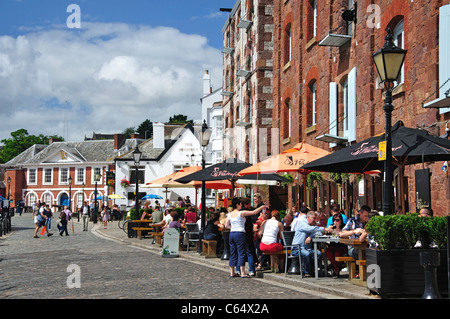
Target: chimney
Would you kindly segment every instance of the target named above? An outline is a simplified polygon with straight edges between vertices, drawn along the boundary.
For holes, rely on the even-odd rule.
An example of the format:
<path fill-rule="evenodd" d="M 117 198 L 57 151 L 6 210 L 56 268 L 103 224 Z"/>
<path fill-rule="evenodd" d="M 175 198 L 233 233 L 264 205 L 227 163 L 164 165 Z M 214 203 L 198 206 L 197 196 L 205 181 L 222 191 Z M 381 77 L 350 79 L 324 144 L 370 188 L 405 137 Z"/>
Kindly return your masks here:
<path fill-rule="evenodd" d="M 205 73 L 203 77 L 203 96 L 209 95 L 212 92 L 211 83 L 209 72 L 208 70 L 205 70 Z"/>
<path fill-rule="evenodd" d="M 114 150 L 118 150 L 122 144 L 124 140 L 124 134 L 114 134 Z"/>
<path fill-rule="evenodd" d="M 165 147 L 165 140 L 164 127 L 164 123 L 154 122 L 153 125 L 153 148 L 156 149 L 164 149 Z"/>

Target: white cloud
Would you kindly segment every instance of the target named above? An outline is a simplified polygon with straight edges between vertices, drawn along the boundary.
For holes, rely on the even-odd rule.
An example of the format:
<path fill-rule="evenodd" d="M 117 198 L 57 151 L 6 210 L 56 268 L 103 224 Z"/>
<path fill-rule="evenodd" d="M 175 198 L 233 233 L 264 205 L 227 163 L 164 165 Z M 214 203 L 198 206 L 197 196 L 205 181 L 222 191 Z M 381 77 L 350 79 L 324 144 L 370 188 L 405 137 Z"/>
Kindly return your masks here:
<path fill-rule="evenodd" d="M 120 132 L 127 127 L 137 126 L 147 118 L 153 121 L 167 121 L 170 116 L 181 113 L 195 120 L 201 120 L 200 99 L 202 95 L 202 78 L 205 69 L 210 70 L 214 89 L 221 85 L 222 60 L 220 51 L 207 45 L 207 39 L 203 36 L 184 34 L 174 28 L 160 27 L 136 26 L 124 24 L 83 23 L 81 29 L 70 29 L 59 26 L 46 30 L 39 29 L 14 38 L 7 36 L 0 36 L 0 106 L 3 120 L 0 129 L 0 139 L 9 138 L 11 132 L 24 127 L 32 134 L 59 135 L 64 136 L 65 101 L 69 102 L 69 140 L 79 140 L 95 132 L 108 133 Z"/>

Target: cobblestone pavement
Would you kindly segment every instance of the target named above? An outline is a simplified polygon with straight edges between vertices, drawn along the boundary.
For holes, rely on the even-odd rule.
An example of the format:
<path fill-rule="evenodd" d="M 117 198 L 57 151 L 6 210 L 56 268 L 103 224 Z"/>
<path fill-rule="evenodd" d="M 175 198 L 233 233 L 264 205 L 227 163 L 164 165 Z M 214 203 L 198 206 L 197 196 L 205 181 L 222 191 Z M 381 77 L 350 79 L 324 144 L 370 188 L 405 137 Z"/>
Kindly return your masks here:
<path fill-rule="evenodd" d="M 245 279 L 229 277 L 226 269 L 208 266 L 201 262 L 184 258 L 162 258 L 157 248 L 148 249 L 134 245 L 126 241 L 108 240 L 105 236 L 109 230 L 113 234 L 118 232 L 117 222 L 110 224 L 107 230 L 103 230 L 101 224 L 90 224 L 90 231 L 82 232 L 81 222 L 74 221 L 74 233 L 72 233 L 72 225 L 69 221 L 69 236 L 59 236 L 54 219 L 52 228 L 53 236 L 49 237 L 45 235 L 38 238 L 33 238 L 35 227 L 30 213 L 12 217 L 12 232 L 0 238 L 0 294 L 3 298 L 32 299 L 37 297 L 53 299 L 58 298 L 76 299 L 81 298 L 143 299 L 174 298 L 208 299 L 212 298 L 239 299 L 253 298 L 282 299 L 326 298 L 331 296 L 324 293 L 310 291 L 256 278 Z M 151 239 L 145 239 L 139 242 L 149 243 Z M 96 231 L 97 227 L 103 231 L 103 235 Z M 79 283 L 81 288 L 72 288 Z"/>

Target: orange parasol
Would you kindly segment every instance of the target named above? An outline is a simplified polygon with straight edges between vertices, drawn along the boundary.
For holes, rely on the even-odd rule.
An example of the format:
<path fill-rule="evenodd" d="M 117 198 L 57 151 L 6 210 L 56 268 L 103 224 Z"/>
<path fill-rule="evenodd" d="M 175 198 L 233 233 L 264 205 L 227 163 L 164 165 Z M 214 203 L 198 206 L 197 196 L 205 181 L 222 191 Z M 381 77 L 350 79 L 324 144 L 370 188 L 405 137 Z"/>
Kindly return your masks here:
<path fill-rule="evenodd" d="M 299 168 L 314 160 L 330 154 L 330 152 L 303 142 L 297 144 L 292 148 L 282 152 L 282 153 L 272 156 L 265 160 L 257 163 L 239 172 L 239 175 L 257 174 L 261 174 L 283 172 L 290 172 L 294 171 L 306 174 L 309 172 Z"/>

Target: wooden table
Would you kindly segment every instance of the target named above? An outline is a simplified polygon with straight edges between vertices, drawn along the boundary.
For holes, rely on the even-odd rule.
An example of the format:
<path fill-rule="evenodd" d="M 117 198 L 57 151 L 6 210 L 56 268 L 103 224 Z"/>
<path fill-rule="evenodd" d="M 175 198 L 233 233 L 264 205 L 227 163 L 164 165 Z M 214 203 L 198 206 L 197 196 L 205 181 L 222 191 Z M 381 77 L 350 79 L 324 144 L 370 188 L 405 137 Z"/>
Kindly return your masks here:
<path fill-rule="evenodd" d="M 154 229 L 150 226 L 151 220 L 133 220 L 132 222 L 136 224 L 136 227 L 132 227 L 134 228 L 132 229 L 137 231 L 137 237 L 141 239 L 142 239 L 142 231 L 147 230 L 149 230 L 150 231 Z"/>
<path fill-rule="evenodd" d="M 361 241 L 358 239 L 344 238 L 340 238 L 339 242 L 343 244 L 349 245 L 351 246 L 358 251 L 358 259 L 355 261 L 358 266 L 359 270 L 359 278 L 352 278 L 349 274 L 349 281 L 356 284 L 364 286 L 366 285 L 366 269 L 365 262 L 361 263 L 361 261 L 365 261 L 365 251 L 368 245 L 368 241 L 367 240 Z"/>
<path fill-rule="evenodd" d="M 328 243 L 333 242 L 337 243 L 340 242 L 340 238 L 328 236 L 319 236 L 312 238 L 312 239 L 314 246 L 314 266 L 316 271 L 315 272 L 315 279 L 318 279 L 318 270 L 317 272 L 318 266 L 318 259 L 317 248 L 318 250 L 317 244 L 319 243 Z M 324 252 L 323 256 L 324 256 L 325 277 L 327 276 L 327 263 L 326 248 L 326 244 L 324 246 Z"/>
<path fill-rule="evenodd" d="M 160 223 L 156 223 L 158 224 L 150 224 L 154 231 L 153 230 L 154 243 L 160 244 L 161 246 L 162 240 L 162 233 L 161 235 L 162 224 Z"/>

